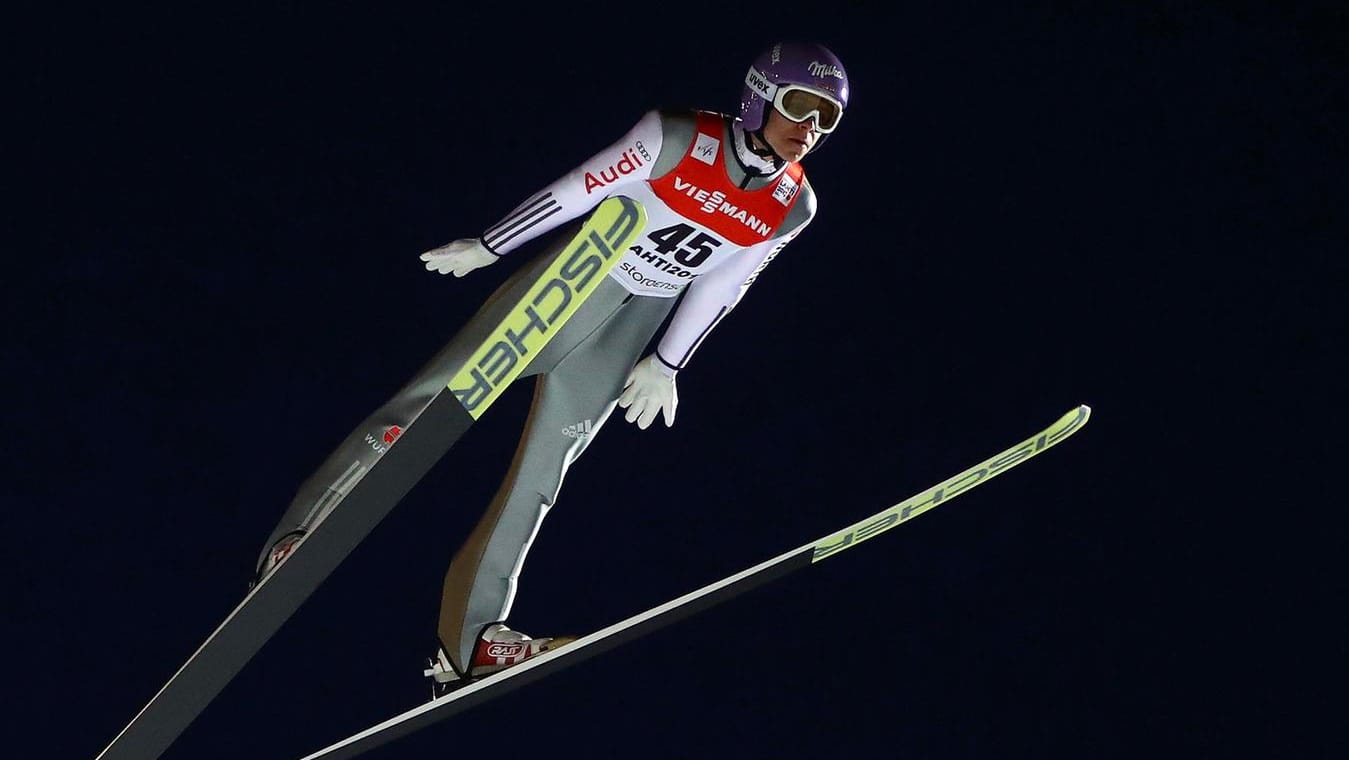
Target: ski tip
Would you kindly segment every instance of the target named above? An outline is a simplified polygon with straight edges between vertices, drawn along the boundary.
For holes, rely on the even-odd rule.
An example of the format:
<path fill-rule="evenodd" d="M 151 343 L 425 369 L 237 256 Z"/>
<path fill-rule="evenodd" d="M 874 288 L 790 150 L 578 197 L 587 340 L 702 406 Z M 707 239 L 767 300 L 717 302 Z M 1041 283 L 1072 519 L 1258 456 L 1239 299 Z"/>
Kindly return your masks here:
<path fill-rule="evenodd" d="M 1075 431 L 1086 425 L 1091 416 L 1092 409 L 1089 405 L 1081 404 L 1078 407 L 1064 415 L 1063 420 L 1067 425 L 1067 429 L 1064 434 L 1070 434 Z"/>
<path fill-rule="evenodd" d="M 1056 443 L 1073 434 L 1087 423 L 1091 414 L 1091 407 L 1085 404 L 1081 404 L 1067 412 L 1053 425 L 1042 434 L 1041 438 L 1051 444 Z"/>

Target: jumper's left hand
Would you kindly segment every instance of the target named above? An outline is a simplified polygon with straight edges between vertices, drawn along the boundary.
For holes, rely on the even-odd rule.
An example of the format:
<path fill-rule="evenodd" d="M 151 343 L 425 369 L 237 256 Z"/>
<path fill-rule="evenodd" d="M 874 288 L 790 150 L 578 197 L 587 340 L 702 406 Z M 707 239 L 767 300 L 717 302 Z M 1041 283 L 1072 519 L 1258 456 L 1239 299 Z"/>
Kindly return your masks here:
<path fill-rule="evenodd" d="M 677 403 L 677 395 L 674 370 L 666 366 L 654 353 L 637 363 L 626 380 L 625 388 L 618 402 L 619 406 L 626 408 L 625 421 L 637 423 L 640 429 L 647 430 L 659 412 L 663 415 L 667 428 L 673 425 Z"/>

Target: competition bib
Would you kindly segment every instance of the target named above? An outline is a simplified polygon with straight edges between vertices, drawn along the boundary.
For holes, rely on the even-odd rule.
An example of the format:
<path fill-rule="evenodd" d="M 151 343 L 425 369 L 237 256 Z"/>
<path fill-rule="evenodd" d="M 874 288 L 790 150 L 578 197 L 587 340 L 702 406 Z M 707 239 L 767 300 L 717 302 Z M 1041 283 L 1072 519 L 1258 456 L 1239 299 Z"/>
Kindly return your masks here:
<path fill-rule="evenodd" d="M 772 238 L 797 199 L 805 175 L 799 164 L 789 164 L 771 184 L 756 190 L 742 190 L 729 180 L 723 162 L 725 123 L 721 115 L 699 111 L 697 118 L 697 134 L 679 164 L 665 175 L 623 190 L 646 208 L 649 220 L 644 232 L 626 250 L 620 262 L 609 274 L 634 294 L 673 298 L 698 275 L 708 272 L 743 249 Z"/>

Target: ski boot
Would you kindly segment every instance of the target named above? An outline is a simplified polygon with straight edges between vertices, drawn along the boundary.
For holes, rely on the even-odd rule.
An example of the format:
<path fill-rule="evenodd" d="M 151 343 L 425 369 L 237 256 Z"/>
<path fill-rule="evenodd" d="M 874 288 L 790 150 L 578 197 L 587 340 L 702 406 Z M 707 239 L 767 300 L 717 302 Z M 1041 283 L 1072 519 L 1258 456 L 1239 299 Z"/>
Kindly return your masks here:
<path fill-rule="evenodd" d="M 573 636 L 532 638 L 509 628 L 497 622 L 486 627 L 477 642 L 466 674 L 461 675 L 450 661 L 443 648 L 438 649 L 436 657 L 428 661 L 428 668 L 424 670 L 424 675 L 432 679 L 433 699 L 441 697 L 484 676 L 498 672 L 544 652 L 551 651 L 577 639 Z"/>
<path fill-rule="evenodd" d="M 284 535 L 275 543 L 250 583 L 248 588 L 251 590 L 261 583 L 266 577 L 290 555 L 306 533 L 304 530 L 296 530 Z"/>

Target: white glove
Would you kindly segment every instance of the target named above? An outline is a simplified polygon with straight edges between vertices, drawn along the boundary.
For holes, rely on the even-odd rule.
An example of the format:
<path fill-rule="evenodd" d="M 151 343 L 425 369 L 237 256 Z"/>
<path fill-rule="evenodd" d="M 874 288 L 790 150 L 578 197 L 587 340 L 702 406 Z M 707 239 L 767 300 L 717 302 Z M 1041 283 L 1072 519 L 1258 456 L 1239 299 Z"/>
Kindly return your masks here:
<path fill-rule="evenodd" d="M 627 422 L 636 422 L 641 429 L 646 430 L 655 419 L 658 413 L 662 413 L 667 427 L 673 426 L 677 403 L 677 396 L 674 370 L 667 367 L 654 353 L 636 364 L 627 379 L 624 390 L 618 402 L 619 406 L 627 409 L 625 416 Z"/>
<path fill-rule="evenodd" d="M 426 263 L 426 269 L 444 274 L 452 273 L 457 277 L 462 277 L 472 271 L 494 263 L 500 258 L 487 250 L 478 239 L 460 239 L 421 254 L 420 259 Z"/>

